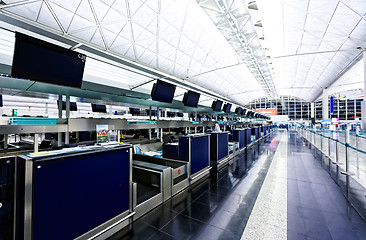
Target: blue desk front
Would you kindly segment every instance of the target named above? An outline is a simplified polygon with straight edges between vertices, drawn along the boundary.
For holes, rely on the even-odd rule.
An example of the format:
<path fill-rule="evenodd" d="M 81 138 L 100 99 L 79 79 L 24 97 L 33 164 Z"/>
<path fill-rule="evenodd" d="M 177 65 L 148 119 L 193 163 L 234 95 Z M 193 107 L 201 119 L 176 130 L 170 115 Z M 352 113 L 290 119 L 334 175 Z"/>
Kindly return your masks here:
<path fill-rule="evenodd" d="M 245 146 L 248 146 L 251 142 L 251 129 L 247 128 L 246 130 L 245 128 Z"/>
<path fill-rule="evenodd" d="M 228 156 L 229 152 L 228 151 L 228 133 L 226 132 L 212 132 L 210 136 L 210 157 L 212 161 L 218 161 L 223 158 L 227 156 Z"/>
<path fill-rule="evenodd" d="M 14 211 L 14 185 L 15 157 L 4 157 L 0 159 L 0 201 L 1 205 L 0 210 L 0 240 L 13 239 L 13 233 Z"/>
<path fill-rule="evenodd" d="M 203 135 L 181 136 L 179 139 L 179 159 L 188 162 L 190 161 L 190 176 L 200 171 L 209 166 L 210 159 L 209 158 L 210 155 L 209 150 L 209 135 L 201 134 Z"/>
<path fill-rule="evenodd" d="M 255 136 L 255 140 L 258 140 L 260 137 L 259 128 L 257 127 L 253 127 L 251 130 L 251 135 L 254 135 Z"/>
<path fill-rule="evenodd" d="M 245 147 L 245 140 L 246 136 L 245 133 L 245 129 L 234 129 L 232 133 L 232 134 L 233 139 L 232 140 L 236 142 L 239 142 L 239 147 L 240 149 L 244 147 Z"/>
<path fill-rule="evenodd" d="M 33 197 L 31 202 L 32 212 L 31 221 L 32 235 L 32 239 L 42 240 L 51 239 L 56 240 L 73 239 L 89 231 L 111 219 L 130 209 L 130 189 L 131 185 L 130 172 L 130 146 L 122 146 L 114 148 L 103 148 L 82 152 L 78 152 L 47 157 L 42 157 L 18 156 L 18 164 L 22 169 L 21 174 L 31 171 L 34 173 L 30 183 L 26 182 L 24 188 L 27 196 L 27 184 L 32 184 L 31 192 Z"/>

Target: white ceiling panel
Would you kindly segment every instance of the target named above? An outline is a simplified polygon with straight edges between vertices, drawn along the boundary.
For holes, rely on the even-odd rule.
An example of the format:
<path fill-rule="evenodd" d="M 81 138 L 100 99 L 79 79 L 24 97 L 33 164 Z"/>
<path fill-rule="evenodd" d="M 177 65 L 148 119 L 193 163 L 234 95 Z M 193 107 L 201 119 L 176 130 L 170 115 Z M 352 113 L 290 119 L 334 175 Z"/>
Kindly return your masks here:
<path fill-rule="evenodd" d="M 366 1 L 348 0 L 349 1 L 327 0 L 312 1 L 308 0 L 275 0 L 269 1 L 257 0 L 262 19 L 266 45 L 268 49 L 266 54 L 271 57 L 267 60 L 273 63 L 274 82 L 280 94 L 287 95 L 300 94 L 296 96 L 311 102 L 321 96 L 323 88 L 327 88 L 356 61 L 361 52 L 358 48 L 365 49 L 366 37 L 366 25 L 363 15 L 366 9 Z"/>

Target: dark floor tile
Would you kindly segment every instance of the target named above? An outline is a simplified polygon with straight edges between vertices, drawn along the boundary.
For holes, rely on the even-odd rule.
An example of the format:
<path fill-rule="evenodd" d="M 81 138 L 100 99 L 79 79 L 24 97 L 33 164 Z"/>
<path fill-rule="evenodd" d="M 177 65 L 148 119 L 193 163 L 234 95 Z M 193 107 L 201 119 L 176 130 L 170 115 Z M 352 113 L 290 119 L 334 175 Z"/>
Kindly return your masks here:
<path fill-rule="evenodd" d="M 289 231 L 290 231 L 294 232 L 298 234 L 305 235 L 306 233 L 306 228 L 304 218 L 298 215 L 288 213 L 287 227 Z"/>
<path fill-rule="evenodd" d="M 197 235 L 207 227 L 207 224 L 204 223 L 194 219 L 188 217 L 182 214 L 180 214 L 171 221 L 164 227 L 160 230 L 170 235 L 175 239 L 190 239 Z"/>
<path fill-rule="evenodd" d="M 216 227 L 209 225 L 208 224 L 207 226 L 195 236 L 191 239 L 203 240 L 201 239 L 208 240 L 229 239 L 234 239 L 232 233 L 226 231 Z"/>
<path fill-rule="evenodd" d="M 354 232 L 350 230 L 335 230 L 331 232 L 333 240 L 346 240 L 344 239 L 351 240 L 358 240 L 360 239 L 356 232 Z M 361 239 L 366 239 L 366 237 L 364 234 Z"/>
<path fill-rule="evenodd" d="M 304 219 L 306 232 L 306 235 L 312 237 L 324 240 L 330 239 L 331 240 L 332 238 L 332 237 L 329 231 L 328 227 L 326 223 L 322 222 L 315 221 L 311 219 Z"/>
<path fill-rule="evenodd" d="M 178 213 L 174 211 L 173 211 L 166 205 L 162 205 L 153 210 L 148 214 L 147 214 L 140 219 L 140 221 L 152 226 L 155 228 L 160 229 L 166 225 L 171 220 L 178 215 Z"/>
<path fill-rule="evenodd" d="M 318 209 L 312 209 L 304 207 L 302 209 L 303 217 L 307 219 L 313 220 L 319 222 L 323 222 L 325 221 L 324 217 L 323 212 Z"/>
<path fill-rule="evenodd" d="M 110 240 L 132 240 L 136 239 L 137 240 L 144 239 L 148 239 L 157 234 L 159 234 L 159 230 L 156 229 L 141 221 L 137 221 L 132 224 L 131 228 L 126 228 L 107 239 Z"/>
<path fill-rule="evenodd" d="M 307 240 L 307 237 L 306 236 L 295 231 L 289 230 L 287 232 L 287 239 L 290 240 Z"/>
<path fill-rule="evenodd" d="M 180 213 L 188 217 L 198 220 L 202 222 L 208 223 L 212 216 L 214 216 L 217 209 L 214 207 L 212 207 L 209 205 L 197 202 L 193 202 L 190 206 Z"/>
<path fill-rule="evenodd" d="M 219 210 L 211 219 L 209 223 L 209 224 L 222 229 L 228 231 L 235 233 L 243 231 L 248 219 L 244 217 L 237 214 L 234 214 L 223 210 Z"/>

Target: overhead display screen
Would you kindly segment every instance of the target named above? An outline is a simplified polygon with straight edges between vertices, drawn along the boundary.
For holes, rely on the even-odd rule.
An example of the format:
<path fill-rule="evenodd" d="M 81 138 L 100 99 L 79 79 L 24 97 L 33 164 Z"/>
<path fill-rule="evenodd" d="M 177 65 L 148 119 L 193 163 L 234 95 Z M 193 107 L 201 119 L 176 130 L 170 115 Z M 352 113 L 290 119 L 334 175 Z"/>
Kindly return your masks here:
<path fill-rule="evenodd" d="M 221 111 L 221 109 L 223 102 L 219 100 L 215 100 L 217 101 L 213 101 L 212 105 L 212 109 L 215 111 Z"/>
<path fill-rule="evenodd" d="M 59 85 L 79 88 L 81 87 L 85 64 L 86 59 L 86 55 L 43 41 L 17 32 L 15 35 L 16 39 L 15 44 L 11 75 L 14 77 L 26 79 Z"/>
<path fill-rule="evenodd" d="M 92 110 L 92 112 L 97 112 L 106 113 L 106 105 L 96 104 L 91 104 Z"/>
<path fill-rule="evenodd" d="M 184 94 L 183 100 L 184 106 L 193 107 L 197 107 L 199 102 L 200 94 L 196 92 L 190 90 Z"/>
<path fill-rule="evenodd" d="M 156 83 L 154 83 L 151 93 L 152 100 L 169 103 L 172 103 L 174 95 L 176 88 L 176 86 L 172 84 L 159 80 L 158 79 Z"/>

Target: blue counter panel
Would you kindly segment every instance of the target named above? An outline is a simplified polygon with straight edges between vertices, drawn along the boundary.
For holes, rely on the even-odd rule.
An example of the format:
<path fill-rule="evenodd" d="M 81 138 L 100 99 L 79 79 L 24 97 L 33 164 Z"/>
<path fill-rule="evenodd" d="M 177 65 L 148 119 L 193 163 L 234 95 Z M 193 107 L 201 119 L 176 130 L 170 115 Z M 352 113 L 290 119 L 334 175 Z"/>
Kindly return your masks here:
<path fill-rule="evenodd" d="M 163 147 L 163 158 L 165 158 L 179 160 L 179 147 L 178 145 L 164 144 Z"/>
<path fill-rule="evenodd" d="M 179 159 L 183 161 L 189 162 L 189 156 L 191 159 L 191 170 L 190 174 L 193 174 L 209 166 L 209 159 L 210 155 L 209 150 L 209 137 L 207 134 L 206 136 L 198 137 L 190 137 L 186 136 L 182 137 L 179 138 Z M 189 141 L 191 141 L 191 152 L 189 152 Z"/>
<path fill-rule="evenodd" d="M 221 133 L 223 134 L 219 134 L 218 139 L 218 160 L 219 160 L 227 156 L 228 154 L 228 134 L 226 133 Z"/>
<path fill-rule="evenodd" d="M 4 157 L 0 159 L 0 201 L 2 205 L 0 209 L 0 240 L 13 239 L 13 233 L 14 211 L 14 185 L 15 163 L 15 157 Z"/>
<path fill-rule="evenodd" d="M 129 209 L 129 190 L 130 182 L 129 175 L 130 166 L 129 153 L 129 149 L 119 149 L 117 150 L 95 152 L 70 156 L 65 156 L 60 158 L 39 162 L 34 164 L 33 185 L 33 239 L 42 240 L 58 240 L 73 239 L 87 232 L 92 229 Z"/>
<path fill-rule="evenodd" d="M 206 137 L 192 138 L 191 141 L 191 174 L 192 174 L 196 173 L 209 166 L 209 161 L 210 163 L 209 156 L 209 136 L 204 136 Z"/>
<path fill-rule="evenodd" d="M 183 161 L 189 162 L 189 137 L 179 137 L 179 146 L 178 150 L 179 154 L 179 159 Z"/>
<path fill-rule="evenodd" d="M 245 146 L 249 145 L 251 142 L 251 129 L 245 129 Z"/>
<path fill-rule="evenodd" d="M 233 141 L 238 142 L 239 142 L 239 147 L 240 149 L 244 147 L 245 147 L 245 130 L 243 129 L 237 130 L 239 129 L 234 129 L 233 132 Z"/>
<path fill-rule="evenodd" d="M 251 135 L 254 135 L 255 136 L 255 140 L 258 140 L 260 137 L 259 128 L 257 127 L 255 127 L 251 129 Z"/>

